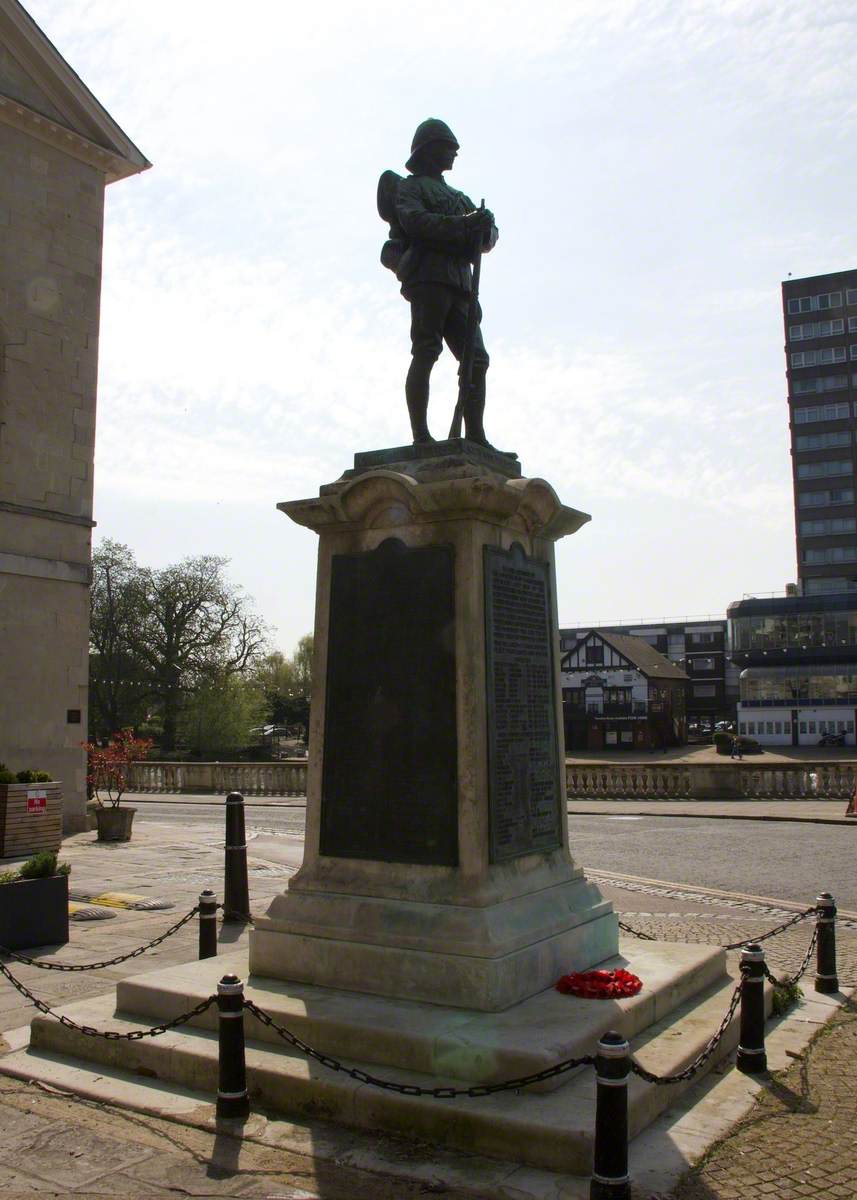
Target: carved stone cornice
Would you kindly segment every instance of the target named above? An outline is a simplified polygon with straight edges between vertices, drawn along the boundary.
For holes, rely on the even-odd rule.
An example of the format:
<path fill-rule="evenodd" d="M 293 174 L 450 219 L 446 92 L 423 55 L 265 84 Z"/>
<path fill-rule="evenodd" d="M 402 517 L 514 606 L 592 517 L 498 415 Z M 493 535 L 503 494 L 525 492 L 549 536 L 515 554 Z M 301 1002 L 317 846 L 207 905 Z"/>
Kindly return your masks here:
<path fill-rule="evenodd" d="M 589 515 L 562 504 L 552 486 L 543 479 L 514 478 L 505 479 L 492 472 L 453 472 L 430 479 L 419 479 L 405 472 L 379 469 L 323 487 L 318 498 L 280 503 L 277 507 L 294 521 L 319 533 L 334 526 L 346 529 L 367 529 L 467 519 L 475 519 L 508 526 L 512 523 L 529 534 L 553 541 L 575 532 L 590 519 Z"/>
<path fill-rule="evenodd" d="M 16 100 L 0 95 L 0 122 L 25 132 L 43 142 L 103 172 L 108 183 L 144 170 L 143 166 L 134 166 L 117 154 L 107 150 L 77 133 L 43 116 Z"/>
<path fill-rule="evenodd" d="M 150 163 L 87 87 L 17 0 L 0 0 L 0 42 L 46 100 L 46 108 L 58 120 L 37 111 L 23 99 L 4 94 L 0 95 L 0 121 L 27 132 L 41 140 L 103 171 L 107 182 L 133 175 L 151 167 Z"/>

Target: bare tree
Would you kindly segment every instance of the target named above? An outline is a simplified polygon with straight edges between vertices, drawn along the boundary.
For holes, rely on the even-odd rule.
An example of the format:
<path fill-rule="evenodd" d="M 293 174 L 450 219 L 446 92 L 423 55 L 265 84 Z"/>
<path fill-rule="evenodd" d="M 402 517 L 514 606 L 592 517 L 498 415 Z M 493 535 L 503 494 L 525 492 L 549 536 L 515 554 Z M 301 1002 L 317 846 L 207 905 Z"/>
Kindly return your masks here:
<path fill-rule="evenodd" d="M 235 673 L 243 673 L 264 649 L 267 631 L 241 590 L 225 578 L 226 559 L 211 555 L 188 558 L 161 571 L 138 567 L 129 548 L 107 541 L 93 557 L 93 680 L 98 705 L 110 730 L 127 723 L 131 697 L 137 701 L 136 717 L 147 702 L 159 710 L 163 725 L 162 750 L 174 750 L 179 718 L 184 698 L 198 689 Z"/>
<path fill-rule="evenodd" d="M 102 739 L 127 726 L 136 726 L 144 715 L 148 689 L 143 670 L 132 649 L 132 636 L 140 617 L 139 589 L 136 585 L 139 570 L 131 550 L 121 543 L 106 539 L 93 553 L 93 574 L 91 590 L 90 656 L 90 733 L 93 738 Z"/>
<path fill-rule="evenodd" d="M 140 572 L 141 597 L 140 623 L 133 637 L 134 652 L 144 666 L 152 691 L 159 701 L 163 722 L 163 750 L 174 750 L 177 726 L 183 696 L 216 677 L 244 671 L 265 646 L 265 627 L 240 591 L 226 580 L 224 572 L 228 559 L 209 555 L 190 558 L 159 571 L 147 569 Z"/>

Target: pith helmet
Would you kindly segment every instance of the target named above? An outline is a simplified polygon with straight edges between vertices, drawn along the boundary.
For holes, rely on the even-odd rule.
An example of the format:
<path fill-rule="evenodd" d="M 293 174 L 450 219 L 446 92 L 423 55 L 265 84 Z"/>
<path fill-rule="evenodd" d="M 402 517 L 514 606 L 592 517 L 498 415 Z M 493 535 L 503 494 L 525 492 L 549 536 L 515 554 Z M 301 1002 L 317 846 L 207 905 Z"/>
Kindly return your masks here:
<path fill-rule="evenodd" d="M 459 144 L 448 125 L 444 122 L 435 118 L 429 118 L 421 123 L 416 129 L 411 146 L 411 155 L 406 164 L 408 170 L 413 170 L 415 164 L 415 157 L 421 148 L 433 141 L 443 141 L 451 143 L 458 149 Z"/>

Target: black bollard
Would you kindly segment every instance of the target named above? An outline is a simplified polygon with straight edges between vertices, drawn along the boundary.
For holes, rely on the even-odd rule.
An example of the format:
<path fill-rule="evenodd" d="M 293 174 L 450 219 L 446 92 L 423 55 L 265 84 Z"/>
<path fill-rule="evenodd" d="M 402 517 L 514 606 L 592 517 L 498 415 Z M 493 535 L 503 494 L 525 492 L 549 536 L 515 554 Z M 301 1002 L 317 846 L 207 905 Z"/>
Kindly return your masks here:
<path fill-rule="evenodd" d="M 742 951 L 741 960 L 742 973 L 740 1015 L 740 1038 L 736 1060 L 737 1069 L 748 1074 L 763 1073 L 767 1068 L 767 1061 L 764 1038 L 765 1034 L 765 1003 L 764 994 L 765 972 L 765 954 L 760 944 L 751 944 Z"/>
<path fill-rule="evenodd" d="M 217 1118 L 244 1119 L 249 1115 L 249 1100 L 246 1085 L 244 1026 L 244 998 L 242 981 L 235 974 L 226 974 L 218 984 L 217 996 L 219 1014 L 218 1029 L 219 1072 L 216 1112 Z"/>
<path fill-rule="evenodd" d="M 200 960 L 217 956 L 217 903 L 215 894 L 209 889 L 205 889 L 199 895 L 199 952 L 198 956 Z"/>
<path fill-rule="evenodd" d="M 621 1034 L 612 1031 L 604 1034 L 598 1043 L 595 1065 L 597 1086 L 593 1164 L 589 1195 L 591 1200 L 629 1200 L 631 1194 L 628 1170 L 628 1076 L 630 1069 L 630 1051 L 628 1042 Z"/>
<path fill-rule="evenodd" d="M 822 893 L 817 899 L 817 919 L 816 973 L 814 987 L 816 992 L 828 994 L 837 992 L 839 988 L 836 963 L 836 937 L 835 933 L 836 905 L 831 893 Z"/>
<path fill-rule="evenodd" d="M 243 795 L 238 792 L 230 792 L 226 798 L 225 878 L 224 921 L 249 921 L 249 898 L 247 864 L 247 854 Z"/>

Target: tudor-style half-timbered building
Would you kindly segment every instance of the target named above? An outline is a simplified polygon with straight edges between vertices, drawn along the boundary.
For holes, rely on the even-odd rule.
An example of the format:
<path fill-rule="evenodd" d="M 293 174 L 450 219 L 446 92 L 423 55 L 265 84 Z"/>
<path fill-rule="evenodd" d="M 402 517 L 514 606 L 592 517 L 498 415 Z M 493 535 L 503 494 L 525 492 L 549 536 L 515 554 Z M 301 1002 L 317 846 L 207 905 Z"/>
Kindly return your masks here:
<path fill-rule="evenodd" d="M 562 656 L 561 664 L 566 750 L 637 749 L 653 750 L 684 743 L 686 739 L 686 695 L 689 679 L 685 672 L 640 638 L 592 630 Z"/>

